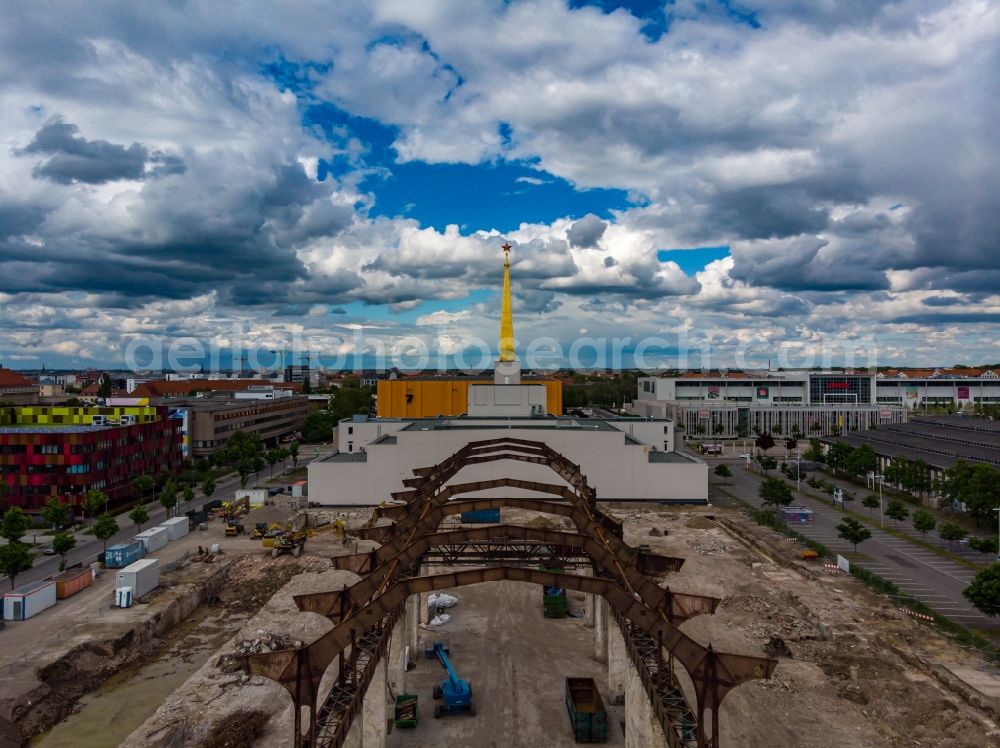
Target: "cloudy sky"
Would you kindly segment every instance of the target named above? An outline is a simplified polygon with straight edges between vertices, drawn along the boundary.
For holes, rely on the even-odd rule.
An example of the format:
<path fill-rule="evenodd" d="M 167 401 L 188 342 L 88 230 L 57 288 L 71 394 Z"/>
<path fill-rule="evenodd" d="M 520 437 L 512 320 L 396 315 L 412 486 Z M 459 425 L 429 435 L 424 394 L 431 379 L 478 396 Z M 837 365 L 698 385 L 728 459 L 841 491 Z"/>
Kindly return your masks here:
<path fill-rule="evenodd" d="M 37 2 L 9 6 L 0 29 L 0 361 L 15 368 L 117 365 L 144 340 L 177 341 L 220 350 L 304 347 L 342 357 L 379 341 L 391 350 L 423 343 L 433 355 L 449 356 L 478 336 L 496 347 L 501 243 L 510 240 L 518 352 L 542 338 L 565 352 L 583 339 L 619 340 L 626 353 L 651 336 L 647 360 L 671 361 L 679 346 L 710 351 L 715 364 L 760 363 L 782 350 L 790 363 L 843 348 L 877 351 L 879 362 L 930 365 L 1000 361 L 1000 5 L 990 0 L 695 0 L 642 1 L 510 0 L 212 2 L 205 0 L 131 4 L 95 1 L 85 4 Z"/>

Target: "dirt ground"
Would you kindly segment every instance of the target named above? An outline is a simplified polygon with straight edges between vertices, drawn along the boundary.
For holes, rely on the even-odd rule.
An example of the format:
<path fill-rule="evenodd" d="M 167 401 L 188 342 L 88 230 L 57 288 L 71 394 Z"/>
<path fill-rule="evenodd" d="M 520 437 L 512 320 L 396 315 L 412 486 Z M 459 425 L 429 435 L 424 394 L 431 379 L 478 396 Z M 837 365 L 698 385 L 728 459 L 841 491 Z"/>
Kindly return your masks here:
<path fill-rule="evenodd" d="M 715 508 L 684 509 L 612 505 L 608 510 L 623 519 L 627 542 L 687 560 L 680 572 L 660 578 L 674 590 L 722 597 L 717 614 L 689 620 L 682 628 L 697 640 L 733 653 L 762 654 L 774 636 L 784 644 L 773 679 L 739 686 L 727 696 L 720 713 L 722 745 L 755 748 L 778 746 L 943 746 L 947 748 L 1000 746 L 1000 702 L 988 688 L 998 682 L 997 673 L 929 627 L 904 615 L 849 576 L 828 573 L 820 562 L 801 562 L 796 544 L 754 524 L 737 511 Z M 451 647 L 457 672 L 471 681 L 478 714 L 433 718 L 432 686 L 445 676 L 436 660 L 421 659 L 403 678 L 403 688 L 420 696 L 421 722 L 415 730 L 396 730 L 389 735 L 388 746 L 475 745 L 560 746 L 573 744 L 562 699 L 565 676 L 592 676 L 608 701 L 607 668 L 594 660 L 594 634 L 582 618 L 544 619 L 539 589 L 525 584 L 503 583 L 459 588 L 451 623 L 418 632 L 422 643 L 442 638 Z M 264 606 L 163 704 L 122 746 L 221 746 L 227 723 L 244 725 L 241 745 L 290 746 L 292 713 L 290 698 L 278 684 L 231 670 L 217 654 L 233 651 L 235 643 L 278 635 L 308 643 L 331 628 L 325 618 L 297 612 L 291 595 L 343 586 L 358 578 L 350 573 L 330 570 L 327 556 L 344 551 L 339 541 L 329 532 L 309 540 L 303 557 L 272 560 L 253 543 L 230 553 L 231 579 L 215 603 L 240 613 Z M 565 521 L 504 510 L 504 522 L 562 527 Z M 623 708 L 609 704 L 609 744 L 622 744 Z M 952 672 L 979 679 L 981 693 L 963 685 Z M 571 593 L 571 609 L 583 611 L 583 595 Z M 354 526 L 363 518 L 351 515 L 347 523 Z"/>
<path fill-rule="evenodd" d="M 646 543 L 655 551 L 687 558 L 681 571 L 663 578 L 676 591 L 715 595 L 723 599 L 716 613 L 688 621 L 682 628 L 697 640 L 734 653 L 761 654 L 771 637 L 780 637 L 791 656 L 782 656 L 771 680 L 748 683 L 731 691 L 720 710 L 720 734 L 722 745 L 762 748 L 778 745 L 813 746 L 935 746 L 964 747 L 1000 745 L 1000 735 L 996 723 L 1000 702 L 980 693 L 972 697 L 987 708 L 973 708 L 963 697 L 943 687 L 933 675 L 946 667 L 965 666 L 995 679 L 997 675 L 969 653 L 890 606 L 851 577 L 827 572 L 821 562 L 811 562 L 803 574 L 797 571 L 799 547 L 778 534 L 759 527 L 738 512 L 715 509 L 684 511 L 645 508 L 615 510 L 624 520 L 628 543 Z M 731 523 L 756 546 L 751 547 L 723 529 L 717 519 Z M 666 535 L 650 536 L 653 527 Z"/>

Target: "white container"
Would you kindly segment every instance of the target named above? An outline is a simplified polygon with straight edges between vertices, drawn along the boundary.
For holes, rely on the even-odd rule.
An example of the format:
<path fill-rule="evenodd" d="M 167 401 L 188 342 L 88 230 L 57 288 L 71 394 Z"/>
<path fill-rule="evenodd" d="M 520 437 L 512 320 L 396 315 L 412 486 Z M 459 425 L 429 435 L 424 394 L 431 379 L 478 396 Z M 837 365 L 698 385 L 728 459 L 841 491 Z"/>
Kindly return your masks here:
<path fill-rule="evenodd" d="M 132 589 L 129 587 L 124 587 L 120 588 L 117 588 L 115 592 L 115 603 L 116 607 L 123 608 L 131 607 L 132 601 Z"/>
<path fill-rule="evenodd" d="M 3 602 L 4 603 L 4 620 L 26 620 L 56 604 L 56 583 L 51 580 L 41 580 L 23 585 L 5 594 Z"/>
<path fill-rule="evenodd" d="M 159 585 L 159 560 L 146 558 L 135 562 L 129 566 L 117 571 L 116 582 L 116 590 L 127 588 L 131 588 L 133 600 L 139 600 Z"/>
<path fill-rule="evenodd" d="M 151 528 L 136 535 L 134 539 L 143 543 L 147 555 L 158 550 L 163 547 L 169 542 L 170 538 L 168 530 L 161 526 Z"/>
<path fill-rule="evenodd" d="M 263 506 L 268 497 L 268 489 L 239 489 L 235 491 L 234 500 L 237 501 L 245 497 L 249 497 L 251 506 Z"/>
<path fill-rule="evenodd" d="M 300 498 L 305 496 L 307 493 L 307 481 L 297 481 L 291 485 L 292 495 L 294 497 Z"/>
<path fill-rule="evenodd" d="M 177 517 L 169 519 L 160 524 L 159 527 L 165 528 L 168 533 L 168 537 L 171 541 L 176 540 L 188 534 L 189 530 L 189 521 L 187 517 Z"/>

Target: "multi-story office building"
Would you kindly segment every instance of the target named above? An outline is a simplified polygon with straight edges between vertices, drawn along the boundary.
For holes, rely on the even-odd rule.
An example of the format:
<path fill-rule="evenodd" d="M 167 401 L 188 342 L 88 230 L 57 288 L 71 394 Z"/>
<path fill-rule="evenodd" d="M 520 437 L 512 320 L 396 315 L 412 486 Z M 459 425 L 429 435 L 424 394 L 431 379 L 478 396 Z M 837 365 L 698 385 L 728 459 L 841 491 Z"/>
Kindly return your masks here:
<path fill-rule="evenodd" d="M 638 380 L 638 394 L 631 407 L 634 413 L 642 416 L 673 419 L 690 436 L 730 438 L 765 432 L 787 435 L 815 436 L 873 428 L 881 424 L 905 422 L 908 411 L 900 405 L 877 402 L 879 381 L 875 374 L 824 372 L 721 373 L 687 374 L 677 377 L 643 377 Z"/>
<path fill-rule="evenodd" d="M 264 443 L 277 443 L 280 438 L 301 431 L 309 411 L 308 397 L 292 395 L 289 391 L 270 388 L 267 390 L 238 392 L 229 397 L 172 398 L 157 401 L 170 407 L 172 413 L 185 424 L 184 428 L 188 453 L 192 457 L 205 457 L 225 447 L 231 435 L 238 431 L 258 434 Z"/>
<path fill-rule="evenodd" d="M 77 506 L 87 490 L 98 489 L 106 493 L 112 502 L 132 496 L 131 483 L 139 475 L 178 471 L 181 463 L 181 424 L 170 417 L 165 407 L 0 407 L 0 480 L 7 484 L 7 504 L 18 505 L 30 512 L 38 512 L 51 497 Z"/>

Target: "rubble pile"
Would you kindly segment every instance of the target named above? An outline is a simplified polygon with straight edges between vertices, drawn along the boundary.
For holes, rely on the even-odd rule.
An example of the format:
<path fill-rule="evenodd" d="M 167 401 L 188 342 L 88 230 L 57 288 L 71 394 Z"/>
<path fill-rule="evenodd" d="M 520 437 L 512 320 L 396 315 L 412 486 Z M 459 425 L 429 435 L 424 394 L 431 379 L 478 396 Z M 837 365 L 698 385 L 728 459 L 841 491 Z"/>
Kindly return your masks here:
<path fill-rule="evenodd" d="M 702 556 L 709 556 L 721 553 L 728 553 L 733 549 L 733 545 L 720 538 L 709 536 L 704 538 L 688 539 L 687 546 Z"/>
<path fill-rule="evenodd" d="M 302 642 L 279 633 L 267 632 L 258 628 L 255 638 L 237 641 L 235 645 L 235 654 L 240 655 L 267 653 L 280 650 L 295 649 L 302 647 Z"/>

